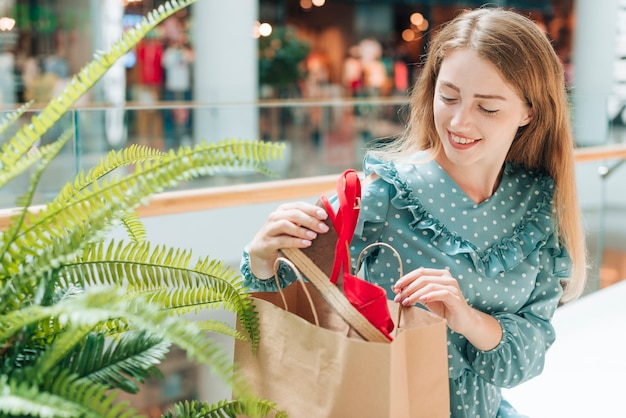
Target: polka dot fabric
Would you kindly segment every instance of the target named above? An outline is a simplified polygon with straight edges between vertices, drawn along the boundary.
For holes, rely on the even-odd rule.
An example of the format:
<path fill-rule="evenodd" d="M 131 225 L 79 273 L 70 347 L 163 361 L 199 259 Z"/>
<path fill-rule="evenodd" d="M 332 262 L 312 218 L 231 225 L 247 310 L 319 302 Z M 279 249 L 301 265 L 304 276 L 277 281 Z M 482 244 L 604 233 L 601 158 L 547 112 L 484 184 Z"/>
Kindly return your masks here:
<path fill-rule="evenodd" d="M 515 386 L 539 374 L 543 368 L 545 353 L 556 337 L 550 322 L 562 293 L 559 279 L 566 278 L 571 266 L 570 257 L 560 246 L 553 230 L 552 197 L 555 184 L 549 177 L 507 164 L 500 185 L 490 198 L 480 203 L 472 202 L 438 164 L 421 152 L 414 160 L 420 162 L 398 164 L 380 161 L 368 154 L 364 165 L 366 174 L 375 173 L 379 178 L 364 188 L 360 218 L 350 252 L 356 257 L 370 242 L 388 242 L 402 255 L 404 272 L 421 267 L 448 269 L 458 281 L 468 303 L 479 310 L 492 314 L 501 324 L 504 331 L 503 338 L 497 347 L 487 352 L 475 349 L 462 335 L 449 331 L 448 347 L 451 405 L 451 417 L 518 417 L 510 406 L 500 408 L 502 400 L 499 388 Z M 384 287 L 392 299 L 391 287 L 398 278 L 397 262 L 390 251 L 381 247 L 366 255 L 363 270 L 364 278 Z"/>
<path fill-rule="evenodd" d="M 376 174 L 378 178 L 363 188 L 361 211 L 351 250 L 353 262 L 368 244 L 385 241 L 400 253 L 405 272 L 422 267 L 448 269 L 457 280 L 468 303 L 475 308 L 493 315 L 503 327 L 503 337 L 498 346 L 489 351 L 477 350 L 461 335 L 448 330 L 448 349 L 451 405 L 450 416 L 456 418 L 521 417 L 501 396 L 500 387 L 513 387 L 541 373 L 546 351 L 555 340 L 554 330 L 550 322 L 562 293 L 559 280 L 567 278 L 571 267 L 569 255 L 560 246 L 554 231 L 552 207 L 553 181 L 548 177 L 510 164 L 506 165 L 500 185 L 492 196 L 484 202 L 475 203 L 465 194 L 436 162 L 428 159 L 426 153 L 418 153 L 408 163 L 383 162 L 368 153 L 364 163 L 365 175 Z M 387 290 L 389 298 L 394 299 L 391 287 L 399 277 L 398 262 L 390 250 L 380 246 L 372 249 L 364 255 L 362 274 L 367 280 L 378 284 Z M 244 251 L 241 268 L 245 284 L 253 290 L 267 291 L 276 290 L 274 280 L 259 280 L 250 273 L 247 252 Z M 280 269 L 278 275 L 283 285 L 296 279 L 288 269 Z"/>

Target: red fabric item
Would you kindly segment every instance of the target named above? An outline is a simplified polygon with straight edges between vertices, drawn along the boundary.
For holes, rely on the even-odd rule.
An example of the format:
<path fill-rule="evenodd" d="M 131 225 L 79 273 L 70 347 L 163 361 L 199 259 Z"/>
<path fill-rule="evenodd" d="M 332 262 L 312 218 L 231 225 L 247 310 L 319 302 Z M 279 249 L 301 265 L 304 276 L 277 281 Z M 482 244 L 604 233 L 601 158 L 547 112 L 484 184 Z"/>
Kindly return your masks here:
<path fill-rule="evenodd" d="M 163 54 L 163 46 L 159 40 L 155 39 L 143 39 L 137 46 L 137 56 L 139 68 L 140 83 L 147 85 L 162 85 L 164 81 L 164 71 L 161 64 L 161 58 Z"/>
<path fill-rule="evenodd" d="M 389 311 L 386 292 L 382 287 L 366 281 L 352 274 L 351 267 L 349 248 L 356 226 L 360 209 L 361 187 L 358 175 L 355 170 L 346 170 L 339 178 L 337 184 L 337 194 L 339 202 L 339 208 L 335 213 L 327 198 L 322 195 L 322 200 L 337 232 L 338 238 L 335 250 L 335 256 L 330 281 L 336 285 L 341 275 L 344 294 L 351 304 L 391 341 L 393 339 L 391 333 L 395 327 Z"/>

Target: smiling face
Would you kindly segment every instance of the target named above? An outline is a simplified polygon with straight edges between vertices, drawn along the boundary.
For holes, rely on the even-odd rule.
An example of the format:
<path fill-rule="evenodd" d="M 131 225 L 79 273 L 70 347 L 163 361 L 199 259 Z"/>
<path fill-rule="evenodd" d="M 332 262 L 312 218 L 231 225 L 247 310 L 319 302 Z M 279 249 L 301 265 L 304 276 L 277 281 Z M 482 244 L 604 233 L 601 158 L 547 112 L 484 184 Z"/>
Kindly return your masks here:
<path fill-rule="evenodd" d="M 510 147 L 519 128 L 529 123 L 532 117 L 532 110 L 503 78 L 495 66 L 470 49 L 465 48 L 452 51 L 444 58 L 437 79 L 433 100 L 434 121 L 439 138 L 443 146 L 443 153 L 439 156 L 440 164 L 460 168 L 480 165 L 482 170 L 500 170 Z"/>

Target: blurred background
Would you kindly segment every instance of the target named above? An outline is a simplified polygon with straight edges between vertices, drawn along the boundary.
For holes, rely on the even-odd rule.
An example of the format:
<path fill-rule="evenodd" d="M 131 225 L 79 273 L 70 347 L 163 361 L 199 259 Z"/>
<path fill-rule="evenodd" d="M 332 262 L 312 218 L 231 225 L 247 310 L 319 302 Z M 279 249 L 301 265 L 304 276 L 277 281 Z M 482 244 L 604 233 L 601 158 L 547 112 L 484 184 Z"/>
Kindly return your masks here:
<path fill-rule="evenodd" d="M 428 0 L 200 0 L 153 30 L 91 90 L 41 143 L 54 140 L 67 126 L 74 129 L 74 138 L 42 179 L 35 204 L 43 204 L 80 170 L 87 169 L 111 150 L 136 143 L 164 150 L 229 138 L 260 139 L 285 143 L 285 158 L 270 165 L 277 177 L 267 177 L 242 171 L 189 181 L 177 191 L 194 191 L 206 196 L 200 208 L 174 213 L 153 213 L 146 219 L 152 240 L 194 249 L 197 254 L 209 254 L 237 268 L 241 250 L 272 209 L 283 200 L 315 197 L 318 192 L 303 195 L 271 188 L 275 180 L 295 181 L 293 188 L 335 175 L 348 168 L 359 168 L 366 148 L 377 141 L 388 141 L 402 131 L 406 117 L 408 93 L 421 68 L 421 59 L 438 27 L 465 9 L 484 5 L 482 1 Z M 623 166 L 626 142 L 626 1 L 545 0 L 497 0 L 488 5 L 511 8 L 533 19 L 549 38 L 562 61 L 570 95 L 578 151 L 577 168 L 581 204 L 584 212 L 590 256 L 590 282 L 584 299 L 595 294 L 623 294 L 626 267 L 626 170 Z M 0 111 L 7 113 L 29 100 L 36 102 L 24 120 L 45 106 L 93 56 L 94 51 L 106 49 L 152 10 L 164 4 L 162 0 L 0 0 Z M 213 387 L 209 371 L 196 369 L 185 361 L 184 354 L 174 351 L 164 366 L 165 379 L 152 382 L 133 402 L 146 414 L 156 416 L 172 402 L 192 397 L 220 399 L 223 388 Z M 0 192 L 0 208 L 9 210 L 28 184 L 28 179 L 16 179 Z M 272 195 L 243 204 L 220 201 L 232 189 Z M 13 134 L 5 131 L 0 142 Z"/>

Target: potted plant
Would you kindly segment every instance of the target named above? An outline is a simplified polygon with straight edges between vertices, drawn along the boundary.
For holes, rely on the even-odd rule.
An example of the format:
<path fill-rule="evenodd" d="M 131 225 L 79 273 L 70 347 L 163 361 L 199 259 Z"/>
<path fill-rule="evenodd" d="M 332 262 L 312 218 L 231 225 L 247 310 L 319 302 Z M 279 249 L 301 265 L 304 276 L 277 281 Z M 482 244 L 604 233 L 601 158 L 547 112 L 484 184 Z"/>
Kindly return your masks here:
<path fill-rule="evenodd" d="M 183 348 L 191 360 L 207 365 L 233 389 L 234 400 L 228 399 L 213 405 L 193 400 L 179 404 L 165 416 L 190 417 L 249 415 L 264 416 L 276 410 L 273 403 L 255 397 L 235 369 L 232 360 L 210 336 L 214 332 L 258 342 L 257 317 L 238 275 L 219 261 L 203 258 L 194 261 L 189 250 L 150 245 L 135 209 L 152 195 L 193 177 L 212 174 L 225 167 L 243 168 L 266 172 L 263 163 L 280 157 L 281 146 L 261 142 L 234 140 L 182 148 L 165 153 L 138 145 L 111 152 L 87 173 L 81 172 L 39 211 L 29 211 L 37 185 L 47 166 L 72 136 L 71 130 L 63 133 L 56 141 L 38 148 L 34 145 L 110 67 L 161 21 L 190 4 L 194 0 L 170 0 L 125 34 L 107 53 L 99 54 L 75 76 L 65 90 L 3 144 L 0 154 L 0 189 L 13 179 L 32 169 L 30 185 L 18 202 L 20 208 L 0 236 L 0 415 L 15 417 L 129 417 L 137 414 L 127 403 L 116 403 L 118 391 L 137 392 L 145 379 L 158 373 L 157 367 L 172 345 Z M 188 311 L 217 308 L 234 312 L 242 323 L 245 335 L 225 324 L 212 321 L 191 321 L 182 317 Z M 119 242 L 107 240 L 107 232 L 119 223 L 127 229 L 129 239 Z M 0 127 L 0 133 L 16 123 L 28 108 L 26 104 L 5 118 Z M 134 165 L 131 173 L 116 174 L 118 168 Z"/>

